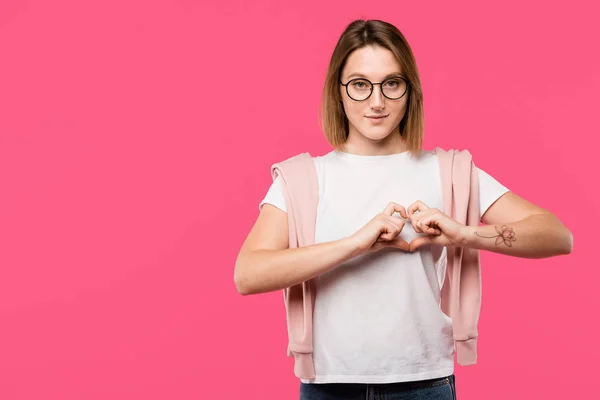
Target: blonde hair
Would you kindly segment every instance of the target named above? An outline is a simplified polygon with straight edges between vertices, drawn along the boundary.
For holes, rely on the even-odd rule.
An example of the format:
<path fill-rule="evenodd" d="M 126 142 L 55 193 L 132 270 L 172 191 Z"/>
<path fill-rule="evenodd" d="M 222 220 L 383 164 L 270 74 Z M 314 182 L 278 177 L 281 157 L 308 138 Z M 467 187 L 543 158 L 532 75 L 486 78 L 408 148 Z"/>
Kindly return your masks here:
<path fill-rule="evenodd" d="M 340 75 L 348 57 L 353 51 L 371 45 L 378 45 L 391 51 L 400 65 L 404 76 L 408 82 L 407 103 L 407 109 L 399 127 L 401 136 L 407 141 L 408 151 L 414 154 L 421 154 L 424 132 L 424 114 L 422 90 L 416 62 L 410 46 L 401 32 L 393 25 L 380 20 L 355 20 L 348 25 L 340 37 L 331 57 L 326 76 L 320 105 L 321 127 L 328 141 L 334 148 L 338 149 L 346 142 L 349 131 L 349 123 L 344 113 L 339 86 Z"/>

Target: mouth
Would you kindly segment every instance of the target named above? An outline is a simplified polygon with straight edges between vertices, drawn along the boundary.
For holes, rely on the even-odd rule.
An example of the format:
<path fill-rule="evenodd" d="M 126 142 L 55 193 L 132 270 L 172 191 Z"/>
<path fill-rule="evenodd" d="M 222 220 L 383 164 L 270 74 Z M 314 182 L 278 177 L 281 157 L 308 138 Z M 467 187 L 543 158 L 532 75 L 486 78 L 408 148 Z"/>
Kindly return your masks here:
<path fill-rule="evenodd" d="M 387 117 L 389 115 L 382 115 L 378 116 L 368 116 L 366 117 L 372 120 L 380 120 Z"/>

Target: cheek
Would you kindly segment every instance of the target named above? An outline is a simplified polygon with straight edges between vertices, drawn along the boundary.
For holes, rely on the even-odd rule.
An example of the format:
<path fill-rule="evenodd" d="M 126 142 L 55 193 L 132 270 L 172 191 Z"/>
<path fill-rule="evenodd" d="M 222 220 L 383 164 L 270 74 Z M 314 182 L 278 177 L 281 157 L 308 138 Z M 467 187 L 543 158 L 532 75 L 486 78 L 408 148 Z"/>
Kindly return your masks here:
<path fill-rule="evenodd" d="M 343 102 L 343 110 L 345 111 L 347 118 L 356 122 L 365 121 L 369 122 L 363 116 L 369 113 L 368 107 L 368 103 L 366 106 L 364 103 L 356 102 L 348 102 L 344 100 Z M 400 102 L 394 103 L 388 103 L 385 109 L 388 110 L 394 114 L 394 119 L 402 119 L 405 114 L 406 114 L 407 102 L 405 99 Z"/>
<path fill-rule="evenodd" d="M 404 102 L 398 104 L 396 108 L 394 108 L 394 113 L 396 114 L 397 118 L 401 119 L 406 113 L 407 108 L 407 104 L 406 101 L 402 101 Z"/>
<path fill-rule="evenodd" d="M 344 102 L 343 104 L 343 108 L 348 118 L 353 119 L 359 118 L 363 113 L 363 109 L 362 104 Z"/>

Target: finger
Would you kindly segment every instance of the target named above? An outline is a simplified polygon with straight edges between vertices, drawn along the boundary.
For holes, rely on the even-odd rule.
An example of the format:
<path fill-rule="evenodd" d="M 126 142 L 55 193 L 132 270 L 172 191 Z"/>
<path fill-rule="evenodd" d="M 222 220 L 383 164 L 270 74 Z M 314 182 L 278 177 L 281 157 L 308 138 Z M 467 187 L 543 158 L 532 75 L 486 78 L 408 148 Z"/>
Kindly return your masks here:
<path fill-rule="evenodd" d="M 391 216 L 383 214 L 385 215 L 385 220 L 390 222 L 402 228 L 406 222 L 405 220 L 401 218 L 396 216 Z"/>
<path fill-rule="evenodd" d="M 380 242 L 377 242 L 373 244 L 369 250 L 371 252 L 375 252 L 385 247 L 387 247 L 384 243 Z"/>
<path fill-rule="evenodd" d="M 409 247 L 409 252 L 413 252 L 421 247 L 425 245 L 434 243 L 434 238 L 430 236 L 421 236 L 419 237 L 414 239 L 410 242 Z"/>
<path fill-rule="evenodd" d="M 401 218 L 397 216 L 390 216 L 386 214 L 383 214 L 385 220 L 393 224 L 399 228 L 401 230 L 404 226 L 406 224 L 406 220 Z"/>
<path fill-rule="evenodd" d="M 441 229 L 440 225 L 442 221 L 440 221 L 441 216 L 442 215 L 436 212 L 431 213 L 423 216 L 418 220 L 418 224 L 422 231 L 425 233 L 437 235 L 437 234 L 441 234 Z"/>
<path fill-rule="evenodd" d="M 387 215 L 388 214 L 381 213 L 381 233 L 386 233 L 383 231 L 391 231 L 396 229 L 399 231 L 401 231 L 406 223 L 406 221 L 400 217 Z"/>
<path fill-rule="evenodd" d="M 421 212 L 429 209 L 430 208 L 421 201 L 422 200 L 417 200 L 406 209 L 408 216 L 409 216 L 413 215 L 416 211 Z"/>
<path fill-rule="evenodd" d="M 386 207 L 384 210 L 384 214 L 391 216 L 395 213 L 393 212 L 399 212 L 400 214 L 403 218 L 407 218 L 408 216 L 406 210 L 403 206 L 399 204 L 394 202 L 390 202 Z"/>
<path fill-rule="evenodd" d="M 420 233 L 424 233 L 424 229 L 428 228 L 421 223 L 423 217 L 427 215 L 428 215 L 429 210 L 425 210 L 427 211 L 420 212 L 416 214 L 411 214 L 413 215 L 409 216 L 409 220 L 415 232 Z"/>
<path fill-rule="evenodd" d="M 413 228 L 413 230 L 417 233 L 423 233 L 419 225 L 419 220 L 417 219 L 411 219 L 411 224 Z"/>
<path fill-rule="evenodd" d="M 441 234 L 441 230 L 436 226 L 434 221 L 428 223 L 424 218 L 417 220 L 416 225 L 415 223 L 416 227 L 415 231 L 418 231 L 418 233 L 424 233 L 432 235 L 437 235 Z"/>
<path fill-rule="evenodd" d="M 392 239 L 393 237 L 392 233 L 393 231 L 388 225 L 381 227 L 380 233 L 378 239 L 378 241 L 387 241 Z"/>
<path fill-rule="evenodd" d="M 409 243 L 403 239 L 397 237 L 390 240 L 386 240 L 378 243 L 376 243 L 372 246 L 378 246 L 373 248 L 390 247 L 400 249 L 407 252 L 409 251 L 410 247 Z"/>
<path fill-rule="evenodd" d="M 380 235 L 377 241 L 384 242 L 386 242 L 392 239 L 393 238 L 391 234 L 387 233 L 384 233 Z"/>
<path fill-rule="evenodd" d="M 387 248 L 388 247 L 392 247 L 400 249 L 404 251 L 410 251 L 410 246 L 408 242 L 404 240 L 399 238 L 396 238 L 386 243 Z"/>
<path fill-rule="evenodd" d="M 431 215 L 436 212 L 436 209 L 428 209 L 411 215 L 410 215 L 408 219 L 416 232 L 421 233 L 426 232 L 427 228 L 426 224 L 423 223 L 423 219 Z"/>
<path fill-rule="evenodd" d="M 388 222 L 383 226 L 383 230 L 381 234 L 380 235 L 381 238 L 385 240 L 391 240 L 401 232 L 402 228 L 402 227 L 390 221 L 386 221 Z"/>

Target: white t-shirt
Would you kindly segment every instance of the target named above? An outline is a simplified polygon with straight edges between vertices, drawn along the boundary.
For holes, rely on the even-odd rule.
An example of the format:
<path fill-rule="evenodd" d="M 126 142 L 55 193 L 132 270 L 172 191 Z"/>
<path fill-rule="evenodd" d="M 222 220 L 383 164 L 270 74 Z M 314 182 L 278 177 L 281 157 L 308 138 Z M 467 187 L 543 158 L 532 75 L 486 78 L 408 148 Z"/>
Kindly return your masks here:
<path fill-rule="evenodd" d="M 386 249 L 353 258 L 318 277 L 313 330 L 313 355 L 316 377 L 313 381 L 301 380 L 306 383 L 330 383 L 339 382 L 362 383 L 384 383 L 432 379 L 454 373 L 454 347 L 451 319 L 440 310 L 440 291 L 445 271 L 440 270 L 440 259 L 446 248 L 428 245 L 411 254 L 397 249 Z M 333 150 L 325 155 L 314 157 L 319 187 L 315 239 L 315 243 L 334 241 L 351 235 L 363 226 L 392 201 L 407 207 L 417 200 L 423 201 L 428 207 L 443 210 L 441 182 L 437 157 L 432 151 L 424 150 L 421 157 L 412 157 L 410 152 L 379 156 L 361 156 Z M 478 167 L 480 195 L 480 216 L 502 195 L 509 190 Z M 286 212 L 285 202 L 278 177 L 273 183 L 259 206 L 269 203 Z M 399 237 L 409 242 L 415 237 L 425 235 L 414 232 L 410 223 L 406 223 Z"/>

